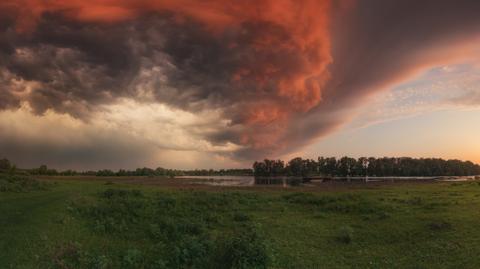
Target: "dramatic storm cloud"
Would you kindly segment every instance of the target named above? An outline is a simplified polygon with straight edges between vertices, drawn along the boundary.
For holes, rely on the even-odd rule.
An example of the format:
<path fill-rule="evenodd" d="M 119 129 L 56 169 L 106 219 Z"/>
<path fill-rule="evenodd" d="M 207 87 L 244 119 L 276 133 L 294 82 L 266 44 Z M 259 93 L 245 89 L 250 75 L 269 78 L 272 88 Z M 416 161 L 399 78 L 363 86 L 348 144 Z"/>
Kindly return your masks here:
<path fill-rule="evenodd" d="M 219 0 L 196 1 L 116 0 L 8 0 L 0 2 L 0 109 L 3 117 L 20 117 L 27 112 L 39 119 L 63 115 L 85 126 L 76 132 L 84 132 L 91 142 L 109 146 L 89 152 L 89 147 L 63 145 L 61 154 L 52 154 L 52 160 L 76 155 L 81 160 L 97 156 L 131 155 L 123 160 L 153 158 L 148 145 L 163 149 L 209 153 L 238 160 L 280 156 L 299 149 L 336 129 L 354 116 L 355 108 L 366 103 L 372 94 L 392 87 L 433 67 L 468 60 L 478 53 L 476 46 L 480 37 L 480 2 L 472 0 L 447 1 L 379 0 L 352 1 L 302 0 L 223 1 Z M 9 121 L 0 121 L 0 149 L 9 154 L 29 155 L 29 150 L 39 152 L 38 141 L 30 138 L 22 150 L 15 153 L 9 141 L 29 138 L 20 131 L 15 135 Z M 144 115 L 127 121 L 128 113 L 113 113 L 124 110 L 143 111 Z M 95 130 L 109 130 L 99 133 L 95 140 Z M 171 137 L 165 127 L 178 135 Z M 151 110 L 141 110 L 142 106 L 156 108 Z M 150 113 L 161 113 L 154 117 Z"/>
<path fill-rule="evenodd" d="M 480 39 L 480 17 L 476 15 L 480 10 L 480 2 L 476 1 L 378 1 L 359 1 L 347 16 L 337 13 L 332 24 L 332 38 L 334 42 L 332 48 L 333 62 L 329 69 L 332 75 L 323 92 L 324 100 L 291 126 L 291 136 L 285 140 L 297 142 L 297 146 L 306 144 L 322 134 L 330 132 L 329 128 L 343 122 L 353 116 L 350 109 L 367 102 L 368 97 L 379 91 L 388 89 L 437 65 L 443 65 L 478 58 L 478 43 Z"/>

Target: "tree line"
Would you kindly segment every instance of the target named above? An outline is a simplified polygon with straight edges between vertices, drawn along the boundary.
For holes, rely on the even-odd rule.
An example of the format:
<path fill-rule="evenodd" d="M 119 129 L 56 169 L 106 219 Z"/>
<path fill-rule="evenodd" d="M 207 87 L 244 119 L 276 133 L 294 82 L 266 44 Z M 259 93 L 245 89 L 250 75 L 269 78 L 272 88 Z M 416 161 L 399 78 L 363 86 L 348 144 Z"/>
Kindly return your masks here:
<path fill-rule="evenodd" d="M 135 170 L 127 170 L 121 169 L 115 172 L 111 170 L 104 170 L 83 172 L 83 174 L 93 175 L 100 176 L 167 176 L 171 177 L 178 176 L 236 176 L 253 175 L 253 169 L 222 169 L 218 170 L 208 169 L 185 170 L 169 169 L 159 167 L 155 169 L 145 167 L 143 168 L 138 168 Z"/>
<path fill-rule="evenodd" d="M 272 160 L 266 159 L 262 161 L 256 161 L 253 165 L 254 175 L 259 176 L 364 176 L 461 176 L 480 175 L 480 166 L 470 161 L 452 160 L 446 160 L 438 158 L 421 158 L 399 157 L 385 157 L 381 158 L 367 157 L 354 158 L 348 157 L 337 158 L 333 157 L 320 157 L 316 160 L 297 157 L 291 160 L 287 163 L 281 160 Z"/>
<path fill-rule="evenodd" d="M 253 169 L 222 169 L 218 170 L 206 169 L 187 170 L 169 169 L 160 167 L 153 169 L 145 167 L 132 170 L 121 169 L 116 171 L 106 169 L 94 171 L 81 171 L 69 170 L 59 171 L 49 168 L 45 165 L 31 169 L 19 169 L 7 159 L 0 159 L 0 172 L 21 173 L 33 175 L 49 175 L 76 176 L 80 175 L 95 176 L 165 176 L 169 177 L 182 176 L 302 176 L 423 176 L 459 176 L 480 175 L 480 166 L 469 161 L 453 160 L 446 160 L 438 158 L 413 158 L 407 157 L 393 158 L 385 157 L 381 158 L 367 157 L 354 158 L 348 157 L 337 158 L 333 157 L 320 157 L 316 160 L 297 157 L 286 163 L 281 160 L 270 160 L 256 161 L 253 165 Z"/>
<path fill-rule="evenodd" d="M 26 169 L 17 169 L 9 160 L 4 158 L 5 159 L 0 159 L 0 172 L 11 172 L 28 174 L 33 175 L 65 176 L 165 176 L 169 177 L 182 176 L 249 176 L 253 175 L 253 169 L 221 169 L 217 170 L 211 169 L 204 169 L 186 170 L 170 169 L 159 167 L 155 169 L 144 167 L 131 170 L 120 169 L 116 171 L 107 169 L 85 171 L 67 170 L 60 171 L 50 168 L 46 165 L 42 165 L 38 168 Z"/>

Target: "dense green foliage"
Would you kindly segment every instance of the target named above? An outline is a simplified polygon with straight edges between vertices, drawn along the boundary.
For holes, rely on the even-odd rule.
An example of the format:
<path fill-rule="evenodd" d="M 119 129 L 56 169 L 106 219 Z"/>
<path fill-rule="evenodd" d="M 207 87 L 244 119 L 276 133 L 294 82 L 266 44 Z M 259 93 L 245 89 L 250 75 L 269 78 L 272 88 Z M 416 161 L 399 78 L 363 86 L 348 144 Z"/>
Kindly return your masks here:
<path fill-rule="evenodd" d="M 167 169 L 160 167 L 153 169 L 145 167 L 143 168 L 138 168 L 134 170 L 128 170 L 120 169 L 117 171 L 113 171 L 109 169 L 104 169 L 96 171 L 84 171 L 80 172 L 73 170 L 58 171 L 55 169 L 49 169 L 46 165 L 42 165 L 38 168 L 28 169 L 23 170 L 32 175 L 44 175 L 55 176 L 59 175 L 64 176 L 76 176 L 80 175 L 97 176 L 165 176 L 169 177 L 180 176 L 246 176 L 253 175 L 253 169 L 226 169 L 214 170 L 212 169 L 208 170 L 204 169 L 200 170 L 187 170 Z"/>
<path fill-rule="evenodd" d="M 48 188 L 49 184 L 45 182 L 41 182 L 37 180 L 30 177 L 24 176 L 15 175 L 7 174 L 0 174 L 0 192 L 27 192 L 37 190 L 45 190 Z"/>
<path fill-rule="evenodd" d="M 46 191 L 35 191 L 19 193 L 5 192 L 0 194 L 0 268 L 221 268 L 465 268 L 479 268 L 480 260 L 477 254 L 480 250 L 480 239 L 478 211 L 480 204 L 480 186 L 477 182 L 400 185 L 376 188 L 322 192 L 311 192 L 315 189 L 291 188 L 267 191 L 263 189 L 237 190 L 213 189 L 209 191 L 181 190 L 89 182 L 63 181 Z"/>
<path fill-rule="evenodd" d="M 295 158 L 291 160 L 286 164 L 280 160 L 266 160 L 253 163 L 254 176 L 282 176 L 286 175 L 293 176 L 310 176 L 314 175 L 333 176 L 459 176 L 480 175 L 480 166 L 469 161 L 451 160 L 445 160 L 437 158 L 422 158 L 418 159 L 406 157 L 396 158 L 372 158 L 361 157 L 357 159 L 348 157 L 344 157 L 337 159 L 334 157 L 327 158 L 319 157 L 317 161 L 309 159 Z"/>
<path fill-rule="evenodd" d="M 119 268 L 266 268 L 268 261 L 266 244 L 256 228 L 248 219 L 237 219 L 231 209 L 242 203 L 249 203 L 249 197 L 233 196 L 225 194 L 209 194 L 201 192 L 195 192 L 186 197 L 160 193 L 148 196 L 137 190 L 107 189 L 99 194 L 97 199 L 90 203 L 83 200 L 72 203 L 69 208 L 73 215 L 84 219 L 92 232 L 99 235 L 112 236 L 134 243 L 125 253 L 115 256 L 110 256 L 105 259 L 110 267 Z M 70 267 L 88 267 L 90 261 L 79 253 L 75 259 L 62 259 L 63 264 L 68 262 Z M 232 229 L 223 230 L 225 226 L 233 224 Z"/>

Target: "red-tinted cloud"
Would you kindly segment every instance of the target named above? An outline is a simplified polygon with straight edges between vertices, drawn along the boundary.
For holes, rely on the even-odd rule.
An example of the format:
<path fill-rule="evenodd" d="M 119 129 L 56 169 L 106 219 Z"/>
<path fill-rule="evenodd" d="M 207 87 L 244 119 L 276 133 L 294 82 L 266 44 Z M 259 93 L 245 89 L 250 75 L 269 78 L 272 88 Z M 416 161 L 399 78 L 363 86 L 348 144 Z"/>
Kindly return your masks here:
<path fill-rule="evenodd" d="M 61 14 L 65 19 L 89 23 L 117 23 L 135 19 L 152 12 L 173 14 L 177 24 L 182 25 L 186 20 L 195 21 L 214 37 L 223 42 L 230 31 L 246 37 L 234 38 L 225 46 L 231 49 L 232 53 L 245 54 L 245 59 L 239 58 L 231 72 L 231 87 L 245 91 L 248 100 L 239 100 L 240 106 L 235 123 L 248 125 L 260 128 L 265 125 L 276 125 L 284 128 L 292 113 L 306 112 L 320 103 L 322 99 L 322 89 L 329 77 L 327 67 L 333 61 L 330 52 L 329 16 L 331 8 L 330 0 L 260 0 L 235 1 L 213 0 L 199 1 L 191 0 L 12 0 L 3 3 L 0 7 L 12 10 L 16 15 L 17 30 L 21 32 L 35 31 L 36 25 L 43 15 L 48 13 Z M 242 132 L 240 143 L 256 147 L 267 142 L 259 135 Z M 273 140 L 276 132 L 262 136 Z"/>
<path fill-rule="evenodd" d="M 94 22 L 113 23 L 132 19 L 151 12 L 170 12 L 176 16 L 178 23 L 182 24 L 183 18 L 191 18 L 202 24 L 214 34 L 222 33 L 230 28 L 237 28 L 246 23 L 267 23 L 273 26 L 269 31 L 263 31 L 252 39 L 248 40 L 248 44 L 226 44 L 230 46 L 250 46 L 260 54 L 268 53 L 274 55 L 278 52 L 301 55 L 296 63 L 287 70 L 280 62 L 263 59 L 240 68 L 232 76 L 232 80 L 238 82 L 245 79 L 256 81 L 260 89 L 267 85 L 275 77 L 282 76 L 275 83 L 276 95 L 281 98 L 288 98 L 294 109 L 304 111 L 308 110 L 317 104 L 321 99 L 321 89 L 328 76 L 326 69 L 332 60 L 330 53 L 330 38 L 328 29 L 329 13 L 331 6 L 330 0 L 307 0 L 303 1 L 287 0 L 253 0 L 239 1 L 209 0 L 203 1 L 191 0 L 29 0 L 8 0 L 0 6 L 14 10 L 17 16 L 17 26 L 20 31 L 28 31 L 34 29 L 36 23 L 44 13 L 60 13 L 66 18 L 86 22 Z"/>

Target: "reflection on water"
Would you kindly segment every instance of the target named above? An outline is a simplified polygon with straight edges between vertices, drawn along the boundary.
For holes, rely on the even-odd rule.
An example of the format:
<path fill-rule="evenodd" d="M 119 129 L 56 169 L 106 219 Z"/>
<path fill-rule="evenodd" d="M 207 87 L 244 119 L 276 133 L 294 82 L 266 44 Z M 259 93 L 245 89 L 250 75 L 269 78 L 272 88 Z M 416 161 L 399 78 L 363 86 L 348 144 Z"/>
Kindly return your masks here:
<path fill-rule="evenodd" d="M 193 184 L 202 184 L 216 186 L 244 186 L 267 185 L 284 186 L 282 187 L 295 186 L 299 186 L 311 181 L 320 182 L 362 182 L 366 183 L 373 182 L 388 182 L 421 181 L 429 180 L 434 181 L 464 181 L 477 179 L 477 177 L 400 177 L 314 177 L 310 178 L 294 177 L 265 177 L 243 176 L 177 176 L 176 179 L 188 179 Z"/>
<path fill-rule="evenodd" d="M 218 186 L 243 186 L 266 185 L 281 185 L 285 187 L 290 186 L 297 186 L 302 184 L 302 178 L 294 177 L 258 177 L 256 178 L 252 176 L 179 176 L 175 178 L 182 179 L 187 179 L 192 180 L 192 184 L 202 184 Z"/>
<path fill-rule="evenodd" d="M 191 184 L 201 184 L 217 186 L 251 186 L 255 185 L 255 181 L 253 176 L 178 176 L 174 178 L 182 179 L 186 179 L 193 180 Z"/>
<path fill-rule="evenodd" d="M 290 186 L 298 186 L 302 184 L 303 182 L 303 178 L 299 177 L 257 177 L 253 180 L 255 180 L 255 185 L 281 185 L 285 187 Z"/>

